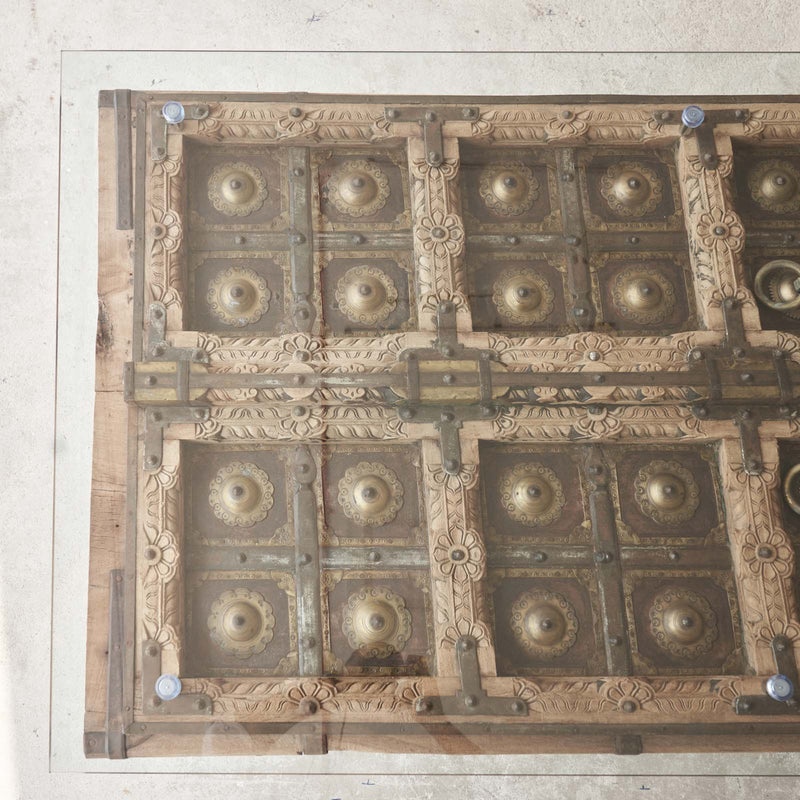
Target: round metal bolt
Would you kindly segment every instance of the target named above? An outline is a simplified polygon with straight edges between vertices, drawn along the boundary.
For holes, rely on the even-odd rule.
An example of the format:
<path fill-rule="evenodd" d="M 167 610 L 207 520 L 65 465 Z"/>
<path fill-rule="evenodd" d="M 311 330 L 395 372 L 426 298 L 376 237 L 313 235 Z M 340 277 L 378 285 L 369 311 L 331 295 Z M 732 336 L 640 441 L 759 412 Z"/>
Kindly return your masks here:
<path fill-rule="evenodd" d="M 145 379 L 145 384 L 148 386 L 152 386 L 156 384 L 157 380 L 156 376 L 152 375 L 148 375 Z"/>
<path fill-rule="evenodd" d="M 474 695 L 466 695 L 464 698 L 464 702 L 465 706 L 472 708 L 477 706 L 478 702 L 478 698 Z"/>
<path fill-rule="evenodd" d="M 708 418 L 709 412 L 707 408 L 703 406 L 700 406 L 693 409 L 695 414 L 699 418 Z"/>
<path fill-rule="evenodd" d="M 795 235 L 791 233 L 786 233 L 783 238 L 785 242 L 790 243 L 795 241 Z"/>
<path fill-rule="evenodd" d="M 701 350 L 697 349 L 693 349 L 691 352 L 691 358 L 696 361 L 703 360 L 705 356 Z"/>
<path fill-rule="evenodd" d="M 191 115 L 193 119 L 200 120 L 204 119 L 209 116 L 210 110 L 208 105 L 203 104 L 199 104 L 192 107 L 191 111 Z"/>
<path fill-rule="evenodd" d="M 738 120 L 740 120 L 745 118 L 745 111 L 742 109 L 736 109 L 734 112 L 734 117 Z"/>
<path fill-rule="evenodd" d="M 597 563 L 607 563 L 611 562 L 612 558 L 612 554 L 606 551 L 600 551 L 595 553 L 594 558 Z"/>
<path fill-rule="evenodd" d="M 356 233 L 351 236 L 352 243 L 357 244 L 362 244 L 365 242 L 365 238 L 362 234 Z"/>
<path fill-rule="evenodd" d="M 703 154 L 703 161 L 707 163 L 707 164 L 711 164 L 715 162 L 715 158 L 713 154 L 708 152 Z"/>
<path fill-rule="evenodd" d="M 600 384 L 605 383 L 606 379 L 607 378 L 603 375 L 595 375 L 594 378 L 594 382 L 598 384 Z"/>
<path fill-rule="evenodd" d="M 289 115 L 296 118 L 301 116 L 302 112 L 300 108 L 298 107 L 293 107 L 289 109 Z"/>
<path fill-rule="evenodd" d="M 622 710 L 627 713 L 632 713 L 636 711 L 636 703 L 630 700 L 627 700 L 622 703 Z"/>
<path fill-rule="evenodd" d="M 432 165 L 436 165 L 442 162 L 442 155 L 436 151 L 428 151 L 428 160 Z"/>
<path fill-rule="evenodd" d="M 444 465 L 447 470 L 451 472 L 458 470 L 459 466 L 459 461 L 455 459 L 445 459 Z"/>
<path fill-rule="evenodd" d="M 153 467 L 157 466 L 159 460 L 156 455 L 151 455 L 146 458 L 146 463 L 148 467 Z"/>
<path fill-rule="evenodd" d="M 573 115 L 571 111 L 566 109 L 561 112 L 561 117 L 566 120 L 571 119 Z"/>
<path fill-rule="evenodd" d="M 292 411 L 293 416 L 300 417 L 304 416 L 306 412 L 306 408 L 303 406 L 295 406 Z"/>
<path fill-rule="evenodd" d="M 305 170 L 301 167 L 297 166 L 293 168 L 292 173 L 295 177 L 301 177 L 305 174 Z"/>
<path fill-rule="evenodd" d="M 152 351 L 154 356 L 163 356 L 166 351 L 166 346 L 159 344 L 154 347 Z"/>
<path fill-rule="evenodd" d="M 163 311 L 160 307 L 156 307 L 152 309 L 152 315 L 154 319 L 161 319 L 163 316 Z"/>
<path fill-rule="evenodd" d="M 670 118 L 670 113 L 667 111 L 661 111 L 659 114 L 659 119 L 663 122 L 667 122 Z"/>
<path fill-rule="evenodd" d="M 562 181 L 566 182 L 570 182 L 574 181 L 574 174 L 570 172 L 565 172 L 567 173 L 562 173 L 561 178 Z"/>
<path fill-rule="evenodd" d="M 375 550 L 373 550 L 368 553 L 368 560 L 373 563 L 377 563 L 381 560 L 381 556 L 379 552 Z"/>
<path fill-rule="evenodd" d="M 309 565 L 312 561 L 312 555 L 308 553 L 304 553 L 299 556 L 297 560 L 299 565 Z"/>
<path fill-rule="evenodd" d="M 455 351 L 452 345 L 447 344 L 442 346 L 441 351 L 442 355 L 449 358 L 453 356 Z"/>
<path fill-rule="evenodd" d="M 440 415 L 440 420 L 443 422 L 450 422 L 454 421 L 455 417 L 454 413 L 449 411 L 443 411 Z"/>
<path fill-rule="evenodd" d="M 444 301 L 439 304 L 439 311 L 442 313 L 450 313 L 453 309 L 453 304 L 449 301 Z"/>
<path fill-rule="evenodd" d="M 723 303 L 724 307 L 730 310 L 736 308 L 737 304 L 736 300 L 732 297 L 726 297 Z"/>
<path fill-rule="evenodd" d="M 539 563 L 544 562 L 547 558 L 547 554 L 542 551 L 537 551 L 533 553 L 533 560 Z"/>
<path fill-rule="evenodd" d="M 155 149 L 156 156 L 160 158 L 164 157 L 166 153 L 165 147 L 161 146 L 157 146 Z"/>
<path fill-rule="evenodd" d="M 443 375 L 442 379 L 443 383 L 447 385 L 453 385 L 456 381 L 455 375 L 448 373 Z"/>
<path fill-rule="evenodd" d="M 506 237 L 507 244 L 508 243 L 512 245 L 517 245 L 521 242 L 520 241 L 519 237 L 514 235 L 510 235 Z"/>
<path fill-rule="evenodd" d="M 151 705 L 155 707 L 157 707 L 161 705 L 162 701 L 158 696 L 153 696 L 151 699 Z"/>
<path fill-rule="evenodd" d="M 727 228 L 723 226 L 715 226 L 713 230 L 713 231 L 716 236 L 720 236 L 720 237 L 725 235 L 727 231 Z"/>
<path fill-rule="evenodd" d="M 153 645 L 149 645 L 146 649 L 146 653 L 149 657 L 153 658 L 158 655 L 158 650 L 157 646 Z"/>
<path fill-rule="evenodd" d="M 741 700 L 738 704 L 739 709 L 746 712 L 752 710 L 752 702 L 745 700 Z"/>
<path fill-rule="evenodd" d="M 481 404 L 480 408 L 481 416 L 486 417 L 491 417 L 496 413 L 494 408 L 490 405 L 485 404 Z"/>
<path fill-rule="evenodd" d="M 773 358 L 777 359 L 781 359 L 785 356 L 785 352 L 782 350 L 778 348 L 777 348 L 772 351 Z"/>
<path fill-rule="evenodd" d="M 786 641 L 780 640 L 775 643 L 775 650 L 779 652 L 785 652 L 787 648 Z M 760 556 L 760 551 L 759 554 Z"/>
<path fill-rule="evenodd" d="M 313 649 L 316 645 L 316 639 L 311 636 L 307 636 L 303 641 L 304 647 L 307 649 Z"/>
<path fill-rule="evenodd" d="M 399 110 L 392 108 L 386 109 L 386 117 L 390 119 L 397 119 L 399 116 Z"/>
<path fill-rule="evenodd" d="M 614 635 L 608 635 L 608 643 L 613 646 L 617 646 L 621 644 L 621 637 Z"/>
<path fill-rule="evenodd" d="M 587 315 L 587 309 L 583 307 L 578 306 L 573 309 L 574 316 L 578 317 L 582 317 Z"/>
<path fill-rule="evenodd" d="M 299 710 L 301 714 L 310 716 L 315 714 L 319 708 L 318 702 L 312 698 L 303 698 L 299 705 Z"/>
<path fill-rule="evenodd" d="M 207 705 L 205 700 L 201 698 L 195 702 L 195 707 L 199 710 L 203 710 L 205 709 Z"/>
<path fill-rule="evenodd" d="M 417 713 L 424 713 L 429 712 L 433 709 L 433 705 L 432 701 L 422 697 L 417 699 L 415 706 Z"/>
<path fill-rule="evenodd" d="M 300 463 L 297 468 L 299 473 L 302 474 L 307 474 L 310 470 L 310 465 L 306 463 Z"/>
<path fill-rule="evenodd" d="M 587 470 L 590 475 L 598 476 L 598 475 L 602 474 L 603 470 L 601 466 L 592 464 L 588 466 Z"/>
<path fill-rule="evenodd" d="M 297 319 L 305 320 L 309 318 L 310 314 L 309 310 L 306 308 L 299 308 L 296 312 Z"/>
<path fill-rule="evenodd" d="M 599 414 L 601 410 L 600 406 L 596 405 L 593 404 L 588 407 L 587 411 L 591 414 Z"/>
<path fill-rule="evenodd" d="M 244 236 L 240 235 L 236 235 L 234 238 L 234 243 L 238 245 L 241 245 L 245 243 L 246 239 Z"/>
<path fill-rule="evenodd" d="M 734 357 L 740 358 L 744 356 L 745 352 L 744 348 L 740 347 L 735 347 L 732 351 Z"/>
<path fill-rule="evenodd" d="M 293 381 L 295 385 L 302 386 L 305 382 L 305 376 L 303 375 L 295 375 Z"/>
<path fill-rule="evenodd" d="M 579 245 L 581 241 L 580 237 L 573 235 L 569 235 L 564 239 L 568 245 L 575 246 Z"/>
<path fill-rule="evenodd" d="M 206 409 L 198 408 L 193 411 L 193 417 L 201 420 L 206 417 Z"/>
<path fill-rule="evenodd" d="M 754 376 L 750 373 L 746 372 L 741 374 L 740 378 L 743 383 L 750 383 L 754 380 Z"/>
<path fill-rule="evenodd" d="M 771 557 L 773 552 L 771 548 L 767 546 L 760 546 L 757 550 L 757 554 L 760 558 L 765 559 Z M 780 649 L 785 649 L 785 644 L 784 646 Z M 775 646 L 778 648 L 778 645 Z"/>
<path fill-rule="evenodd" d="M 517 699 L 517 700 L 512 701 L 511 706 L 512 711 L 516 713 L 521 713 L 526 709 L 526 704 L 521 700 Z"/>
<path fill-rule="evenodd" d="M 415 410 L 411 408 L 407 407 L 401 407 L 398 413 L 401 419 L 408 420 L 412 419 L 415 415 Z"/>
<path fill-rule="evenodd" d="M 640 241 L 640 237 L 635 235 L 633 235 L 628 237 L 628 243 L 633 244 L 638 244 Z"/>
<path fill-rule="evenodd" d="M 668 558 L 672 561 L 678 561 L 680 558 L 680 554 L 678 551 L 672 550 L 668 552 Z"/>
<path fill-rule="evenodd" d="M 294 244 L 302 244 L 306 241 L 306 237 L 301 233 L 295 233 L 291 234 L 291 242 Z"/>
<path fill-rule="evenodd" d="M 157 422 L 162 420 L 163 416 L 162 412 L 158 411 L 153 411 L 152 415 L 152 419 Z"/>
<path fill-rule="evenodd" d="M 237 557 L 238 562 L 241 563 L 245 563 L 247 560 L 247 554 L 243 552 L 240 552 Z"/>
<path fill-rule="evenodd" d="M 748 470 L 752 473 L 761 472 L 761 465 L 759 461 L 755 459 L 749 459 L 746 465 Z"/>
<path fill-rule="evenodd" d="M 474 118 L 475 114 L 475 109 L 468 107 L 462 108 L 462 118 L 469 119 Z"/>
<path fill-rule="evenodd" d="M 461 651 L 468 651 L 472 649 L 473 641 L 469 638 L 465 638 L 458 641 L 458 646 Z"/>
<path fill-rule="evenodd" d="M 431 112 L 430 110 L 425 112 L 424 117 L 425 121 L 430 122 L 432 122 L 436 120 L 436 115 L 432 110 Z"/>
<path fill-rule="evenodd" d="M 742 409 L 740 412 L 740 417 L 743 419 L 750 419 L 752 416 L 752 412 L 748 409 Z"/>

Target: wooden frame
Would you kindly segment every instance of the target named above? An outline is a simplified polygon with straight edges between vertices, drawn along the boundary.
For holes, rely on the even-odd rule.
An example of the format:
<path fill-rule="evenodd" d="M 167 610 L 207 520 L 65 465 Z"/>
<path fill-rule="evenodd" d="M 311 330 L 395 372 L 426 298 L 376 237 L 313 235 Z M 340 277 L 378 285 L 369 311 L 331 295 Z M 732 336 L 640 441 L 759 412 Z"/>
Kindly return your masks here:
<path fill-rule="evenodd" d="M 790 365 L 800 364 L 800 337 L 761 328 L 759 313 L 742 261 L 745 231 L 734 204 L 731 180 L 735 142 L 799 146 L 800 104 L 751 100 L 743 120 L 718 122 L 712 130 L 718 166 L 705 169 L 699 137 L 682 135 L 676 101 L 511 103 L 480 98 L 474 118 L 464 116 L 461 102 L 440 102 L 442 149 L 438 163 L 429 163 L 423 126 L 417 121 L 390 121 L 385 103 L 370 100 L 181 97 L 186 104 L 208 104 L 207 115 L 165 128 L 163 144 L 156 137 L 164 95 L 133 94 L 134 232 L 116 229 L 117 162 L 114 110 L 100 102 L 99 296 L 85 734 L 86 755 L 319 752 L 327 748 L 438 752 L 603 752 L 797 749 L 798 715 L 743 717 L 733 709 L 738 696 L 764 694 L 764 678 L 776 671 L 772 640 L 785 635 L 800 652 L 793 542 L 783 528 L 778 441 L 799 437 L 795 418 L 766 419 L 757 429 L 762 454 L 758 472 L 744 464 L 740 425 L 733 419 L 700 419 L 690 408 L 691 384 L 679 385 L 691 351 L 724 346 L 730 331 L 725 302 L 736 302 L 746 347 L 780 349 Z M 419 441 L 422 448 L 437 668 L 436 677 L 364 678 L 360 677 L 186 678 L 182 695 L 200 700 L 175 714 L 150 706 L 140 687 L 148 642 L 158 646 L 161 672 L 182 673 L 181 441 L 350 441 L 354 436 L 374 442 Z M 718 442 L 723 495 L 748 668 L 742 675 L 499 678 L 485 600 L 486 550 L 480 517 L 478 440 L 524 443 Z M 186 179 L 183 149 L 187 138 L 206 142 L 337 147 L 404 143 L 408 157 L 415 277 L 416 329 L 377 337 L 326 337 L 316 328 L 278 336 L 220 336 L 185 330 Z M 464 258 L 465 235 L 458 184 L 460 142 L 468 139 L 501 147 L 674 147 L 688 235 L 699 330 L 663 336 L 615 336 L 584 329 L 562 336 L 512 336 L 472 331 Z M 585 402 L 514 405 L 490 420 L 464 420 L 459 435 L 462 462 L 455 474 L 445 468 L 434 422 L 404 420 L 383 403 L 351 403 L 346 393 L 329 387 L 324 400 L 300 420 L 285 401 L 250 402 L 235 389 L 208 394 L 209 417 L 163 427 L 163 454 L 156 470 L 143 469 L 146 409 L 124 403 L 123 364 L 147 360 L 149 303 L 163 303 L 168 346 L 202 354 L 208 373 L 222 375 L 244 360 L 259 374 L 300 374 L 294 352 L 310 352 L 301 374 L 340 377 L 356 362 L 361 375 L 384 373 L 404 350 L 430 348 L 442 302 L 453 303 L 459 345 L 498 353 L 498 379 L 532 372 L 635 374 L 641 366 L 677 377 L 673 387 L 643 403 L 608 385 L 587 383 Z M 418 699 L 455 694 L 460 688 L 457 643 L 465 635 L 477 642 L 482 690 L 525 703 L 525 717 L 479 716 L 420 718 Z M 109 598 L 116 574 L 125 590 L 121 630 L 109 630 Z M 453 569 L 447 548 L 469 541 L 466 567 Z M 124 651 L 116 680 L 106 651 L 117 644 Z M 710 117 L 732 106 L 722 99 L 702 105 Z M 285 389 L 294 402 L 310 396 L 310 389 Z M 155 543 L 162 557 L 155 566 L 143 553 Z M 757 555 L 761 544 L 770 548 L 770 558 Z M 159 232 L 141 217 L 152 214 Z M 447 230 L 443 243 L 431 231 Z"/>

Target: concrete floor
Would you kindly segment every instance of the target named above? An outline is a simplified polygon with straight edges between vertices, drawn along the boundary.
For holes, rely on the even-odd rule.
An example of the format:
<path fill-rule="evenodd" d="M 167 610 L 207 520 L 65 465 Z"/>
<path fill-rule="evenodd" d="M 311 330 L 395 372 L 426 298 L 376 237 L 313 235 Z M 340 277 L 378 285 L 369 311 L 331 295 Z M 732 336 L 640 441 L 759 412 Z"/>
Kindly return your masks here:
<path fill-rule="evenodd" d="M 2 798 L 190 798 L 296 796 L 315 798 L 543 797 L 622 798 L 787 798 L 800 796 L 800 756 L 785 754 L 742 756 L 538 757 L 332 756 L 295 758 L 85 761 L 81 748 L 89 480 L 90 476 L 96 250 L 96 95 L 99 88 L 474 94 L 653 93 L 797 93 L 800 57 L 771 55 L 519 54 L 374 54 L 362 50 L 660 50 L 764 49 L 773 52 L 795 45 L 789 6 L 780 2 L 761 3 L 756 18 L 743 2 L 676 1 L 669 6 L 650 0 L 620 0 L 610 5 L 506 0 L 497 12 L 478 0 L 455 3 L 409 0 L 401 5 L 360 0 L 319 0 L 284 3 L 265 0 L 208 3 L 99 0 L 91 5 L 47 0 L 6 0 L 0 59 L 0 191 L 3 361 L 0 370 L 0 471 L 5 525 L 0 540 L 0 793 Z M 339 53 L 311 54 L 142 52 L 158 50 L 330 49 Z M 60 168 L 61 210 L 57 204 Z"/>

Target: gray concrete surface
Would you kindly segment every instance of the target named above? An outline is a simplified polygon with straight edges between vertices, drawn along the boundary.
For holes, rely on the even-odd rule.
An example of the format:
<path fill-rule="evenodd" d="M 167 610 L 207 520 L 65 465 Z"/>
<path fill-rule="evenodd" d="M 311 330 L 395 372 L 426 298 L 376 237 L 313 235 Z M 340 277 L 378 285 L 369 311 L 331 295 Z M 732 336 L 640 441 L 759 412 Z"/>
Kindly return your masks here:
<path fill-rule="evenodd" d="M 474 0 L 457 3 L 319 0 L 285 3 L 262 0 L 169 3 L 101 1 L 88 5 L 50 0 L 7 0 L 0 38 L 0 265 L 2 280 L 0 324 L 0 481 L 4 524 L 0 533 L 0 798 L 197 798 L 282 796 L 333 799 L 542 797 L 547 798 L 787 798 L 800 796 L 800 758 L 794 755 L 645 756 L 627 759 L 576 756 L 447 758 L 337 754 L 324 758 L 151 759 L 122 762 L 85 761 L 81 749 L 89 481 L 90 475 L 96 252 L 96 93 L 99 88 L 428 93 L 797 93 L 799 57 L 770 55 L 648 55 L 652 50 L 789 49 L 798 33 L 789 5 L 731 3 L 616 0 L 613 4 L 509 0 L 496 7 Z M 642 50 L 641 54 L 354 54 L 351 50 Z M 343 52 L 322 54 L 118 52 L 126 50 L 323 49 Z M 56 332 L 58 336 L 58 392 L 56 397 Z"/>

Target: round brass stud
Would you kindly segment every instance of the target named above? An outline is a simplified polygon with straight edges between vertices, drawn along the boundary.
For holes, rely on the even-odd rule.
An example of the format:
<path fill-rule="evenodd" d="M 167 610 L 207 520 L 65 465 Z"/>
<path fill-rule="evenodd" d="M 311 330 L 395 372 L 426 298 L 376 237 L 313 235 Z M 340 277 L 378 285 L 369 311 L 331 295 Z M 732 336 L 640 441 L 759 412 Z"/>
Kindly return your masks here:
<path fill-rule="evenodd" d="M 389 276 L 377 267 L 365 265 L 349 268 L 338 281 L 335 296 L 339 310 L 352 321 L 364 325 L 373 326 L 383 322 L 393 313 L 397 306 L 398 293 L 395 284 Z"/>
<path fill-rule="evenodd" d="M 774 213 L 785 214 L 800 210 L 800 171 L 791 163 L 777 159 L 772 159 L 758 164 L 750 173 L 748 177 L 748 186 L 755 201 L 763 208 Z"/>
<path fill-rule="evenodd" d="M 662 182 L 652 168 L 640 162 L 622 161 L 609 167 L 600 182 L 600 192 L 614 212 L 623 217 L 641 217 L 655 210 L 662 200 L 663 194 Z"/>
<path fill-rule="evenodd" d="M 521 267 L 504 270 L 494 284 L 492 299 L 501 317 L 513 324 L 525 325 L 541 321 L 551 314 L 554 306 L 554 292 L 547 280 L 530 268 Z"/>
<path fill-rule="evenodd" d="M 221 164 L 214 169 L 208 181 L 208 197 L 215 209 L 227 216 L 247 216 L 261 208 L 268 195 L 268 191 L 265 178 L 258 168 L 243 162 Z"/>
<path fill-rule="evenodd" d="M 372 216 L 385 206 L 390 193 L 389 180 L 385 173 L 374 163 L 363 160 L 355 160 L 344 163 L 335 169 L 326 183 L 327 197 L 339 211 L 353 217 Z"/>
<path fill-rule="evenodd" d="M 695 514 L 700 502 L 700 490 L 690 471 L 675 461 L 654 460 L 639 470 L 634 482 L 634 497 L 641 511 L 660 524 L 675 525 L 688 520 Z"/>
<path fill-rule="evenodd" d="M 266 472 L 254 464 L 234 461 L 221 468 L 210 484 L 209 502 L 215 515 L 228 526 L 249 527 L 265 519 L 273 504 L 274 488 Z"/>
<path fill-rule="evenodd" d="M 668 588 L 655 597 L 649 613 L 651 632 L 659 646 L 678 658 L 694 658 L 710 650 L 718 635 L 716 615 L 707 600 L 693 591 L 682 588 Z"/>
<path fill-rule="evenodd" d="M 403 598 L 386 587 L 365 587 L 350 596 L 344 608 L 342 629 L 351 647 L 365 657 L 376 658 L 384 658 L 402 650 L 411 635 L 412 625 L 412 618 Z"/>
<path fill-rule="evenodd" d="M 500 501 L 511 518 L 517 522 L 531 527 L 548 525 L 560 517 L 566 502 L 561 482 L 553 471 L 540 463 L 530 462 L 517 464 L 502 473 L 499 482 Z"/>
<path fill-rule="evenodd" d="M 492 212 L 500 216 L 518 216 L 530 210 L 539 195 L 539 183 L 530 168 L 519 162 L 511 162 L 488 166 L 482 172 L 479 179 L 479 195 Z"/>
<path fill-rule="evenodd" d="M 524 591 L 513 603 L 511 609 L 511 628 L 517 642 L 531 657 L 551 659 L 564 654 L 577 641 L 578 621 L 574 608 L 562 594 L 544 590 Z"/>
<path fill-rule="evenodd" d="M 673 312 L 676 302 L 675 290 L 671 281 L 660 271 L 644 267 L 630 267 L 618 273 L 612 286 L 612 301 L 616 309 L 624 318 L 639 324 L 654 324 L 665 321 Z"/>
<path fill-rule="evenodd" d="M 242 327 L 257 322 L 268 309 L 271 293 L 264 279 L 251 269 L 242 267 L 231 267 L 217 273 L 210 282 L 206 300 L 213 315 L 226 324 L 237 327 Z"/>
<path fill-rule="evenodd" d="M 339 490 L 338 501 L 346 515 L 358 525 L 365 527 L 377 527 L 388 524 L 395 518 L 403 503 L 404 490 L 395 472 L 383 464 L 374 462 L 361 462 L 355 466 L 348 469 L 340 480 L 338 486 Z"/>
<path fill-rule="evenodd" d="M 275 621 L 272 607 L 259 592 L 243 588 L 223 592 L 211 606 L 211 612 L 207 620 L 212 640 L 222 649 L 240 659 L 245 659 L 264 650 L 273 637 Z"/>
<path fill-rule="evenodd" d="M 780 311 L 795 319 L 800 319 L 800 290 L 797 286 L 800 282 L 800 263 L 787 259 L 775 259 L 762 266 L 756 274 L 754 281 L 754 292 L 759 300 L 773 310 Z"/>

